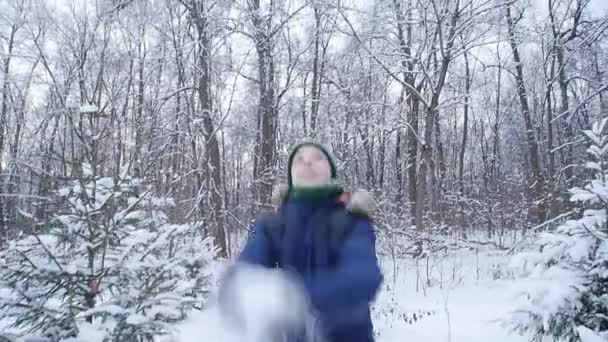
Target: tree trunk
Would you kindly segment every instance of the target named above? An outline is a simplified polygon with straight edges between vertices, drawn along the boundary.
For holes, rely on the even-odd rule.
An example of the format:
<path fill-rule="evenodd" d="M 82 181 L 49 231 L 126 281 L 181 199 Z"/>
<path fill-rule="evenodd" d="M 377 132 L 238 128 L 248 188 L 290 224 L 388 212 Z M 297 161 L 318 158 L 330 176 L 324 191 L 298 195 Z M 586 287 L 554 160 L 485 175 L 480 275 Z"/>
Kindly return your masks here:
<path fill-rule="evenodd" d="M 140 168 L 140 172 L 144 175 L 142 168 L 144 162 L 141 160 L 142 156 L 142 148 L 143 144 L 142 137 L 144 129 L 144 102 L 145 100 L 144 95 L 145 87 L 144 74 L 144 70 L 146 55 L 145 49 L 139 56 L 138 80 L 136 122 L 135 121 L 136 129 L 135 149 L 136 151 L 136 163 Z M 143 41 L 139 44 L 144 44 L 143 40 L 145 39 L 144 34 L 142 28 L 142 34 L 141 39 Z"/>
<path fill-rule="evenodd" d="M 0 175 L 4 172 L 3 162 L 4 164 L 5 136 L 5 132 L 7 124 L 8 109 L 9 89 L 10 88 L 9 81 L 10 66 L 15 40 L 15 36 L 18 29 L 16 25 L 12 25 L 8 44 L 7 55 L 3 62 L 3 74 L 2 101 L 0 111 Z M 6 199 L 0 197 L 0 243 L 1 245 L 7 236 L 6 217 Z M 4 193 L 4 184 L 5 182 L 2 176 L 1 181 L 0 188 Z"/>
<path fill-rule="evenodd" d="M 221 172 L 222 168 L 221 163 L 219 144 L 212 117 L 213 110 L 212 105 L 212 100 L 210 94 L 211 81 L 210 52 L 211 48 L 206 10 L 203 8 L 204 3 L 195 3 L 193 0 L 193 6 L 195 13 L 197 32 L 197 40 L 199 45 L 198 66 L 199 70 L 198 87 L 198 92 L 201 114 L 203 118 L 203 134 L 205 141 L 205 155 L 203 168 L 207 182 L 207 189 L 210 193 L 207 197 L 209 201 L 200 201 L 199 206 L 208 206 L 209 212 L 209 218 L 219 250 L 219 255 L 224 258 L 228 255 L 226 234 L 223 223 L 223 198 L 221 194 L 223 190 Z"/>
<path fill-rule="evenodd" d="M 253 0 L 249 2 L 252 23 L 255 30 L 253 34 L 258 58 L 258 81 L 260 97 L 258 107 L 259 125 L 258 130 L 259 138 L 258 153 L 255 154 L 256 166 L 254 177 L 257 187 L 256 194 L 258 198 L 258 204 L 264 207 L 269 207 L 272 189 L 274 181 L 274 167 L 276 156 L 276 142 L 277 114 L 275 108 L 274 62 L 273 58 L 271 38 L 269 28 L 272 21 L 272 15 L 269 15 L 265 22 L 260 14 L 260 0 Z"/>
<path fill-rule="evenodd" d="M 570 112 L 568 92 L 568 81 L 566 73 L 566 62 L 564 58 L 564 54 L 566 47 L 566 43 L 574 39 L 579 36 L 578 29 L 581 23 L 581 17 L 585 8 L 589 3 L 589 1 L 577 1 L 574 9 L 569 8 L 567 14 L 571 15 L 572 23 L 568 30 L 563 32 L 558 29 L 558 25 L 562 28 L 565 19 L 558 24 L 556 22 L 553 0 L 547 2 L 553 37 L 553 48 L 557 58 L 558 76 L 558 82 L 560 90 L 561 119 L 563 123 L 564 140 L 568 143 L 562 149 L 566 150 L 562 154 L 563 161 L 564 181 L 566 189 L 572 187 L 572 183 L 574 175 L 574 164 L 573 145 L 571 142 L 575 139 L 574 130 L 574 111 Z"/>
<path fill-rule="evenodd" d="M 458 178 L 459 190 L 462 197 L 464 194 L 464 183 L 463 179 L 464 169 L 464 161 L 466 149 L 466 145 L 468 136 L 468 126 L 469 98 L 471 83 L 470 68 L 469 66 L 468 53 L 465 52 L 464 56 L 465 64 L 465 91 L 463 115 L 463 133 L 460 151 L 459 152 Z"/>
<path fill-rule="evenodd" d="M 396 203 L 402 204 L 403 200 L 403 183 L 404 179 L 403 175 L 402 144 L 402 129 L 398 128 L 396 132 L 395 153 L 395 173 L 397 184 L 397 189 L 395 197 Z M 399 117 L 403 111 L 403 107 L 405 99 L 405 88 L 402 86 L 399 98 L 397 102 L 398 107 L 400 112 Z"/>
<path fill-rule="evenodd" d="M 545 186 L 545 181 L 541 169 L 538 152 L 538 145 L 535 137 L 524 80 L 523 69 L 515 36 L 515 24 L 512 18 L 510 5 L 506 7 L 506 18 L 508 30 L 508 37 L 512 52 L 514 62 L 515 62 L 517 90 L 526 132 L 526 138 L 528 146 L 528 151 L 532 174 L 532 184 L 529 185 L 533 190 L 533 201 L 539 203 L 536 211 L 538 222 L 543 222 L 546 217 L 545 202 L 543 198 L 543 193 Z"/>
<path fill-rule="evenodd" d="M 307 84 L 308 75 L 305 75 L 303 79 L 302 90 L 302 111 L 301 115 L 302 119 L 302 124 L 304 136 L 308 136 L 307 115 L 307 104 L 306 100 L 307 94 L 306 90 Z"/>
<path fill-rule="evenodd" d="M 565 140 L 569 142 L 574 139 L 573 129 L 574 121 L 574 113 L 570 113 L 570 110 L 568 98 L 568 86 L 566 78 L 563 50 L 561 46 L 558 45 L 556 50 L 558 65 L 558 82 L 560 90 L 561 110 L 560 116 L 566 116 L 562 118 L 564 125 L 564 130 Z M 574 174 L 574 166 L 573 149 L 572 144 L 567 144 L 564 148 L 565 150 L 564 155 L 564 180 L 566 188 L 571 188 Z"/>
<path fill-rule="evenodd" d="M 425 121 L 424 142 L 421 146 L 421 154 L 419 164 L 419 172 L 416 196 L 416 209 L 415 214 L 416 230 L 424 230 L 423 216 L 426 200 L 427 184 L 428 170 L 432 161 L 432 146 L 431 148 L 434 117 L 435 114 L 433 106 L 426 109 Z"/>
<path fill-rule="evenodd" d="M 410 89 L 415 88 L 413 72 L 414 66 L 410 59 L 412 43 L 412 1 L 408 1 L 407 18 L 407 23 L 404 28 L 405 18 L 401 6 L 401 2 L 397 0 L 393 0 L 393 4 L 397 21 L 397 32 L 401 53 L 405 56 L 401 60 L 401 65 L 403 72 L 403 82 L 409 85 L 409 87 L 403 86 L 406 96 L 409 109 L 408 122 L 408 128 L 406 136 L 408 149 L 407 165 L 408 181 L 408 198 L 411 206 L 410 216 L 412 220 L 411 224 L 416 225 L 417 192 L 418 182 L 417 162 L 418 148 L 419 116 L 418 115 L 420 100 Z"/>
<path fill-rule="evenodd" d="M 372 107 L 369 103 L 373 100 L 373 93 L 372 89 L 373 85 L 373 80 L 370 72 L 368 76 L 365 79 L 365 97 L 368 104 L 363 108 L 364 112 L 359 116 L 363 117 L 364 122 L 359 124 L 359 130 L 366 158 L 365 159 L 366 170 L 365 175 L 366 187 L 375 187 L 375 178 L 373 156 L 373 137 L 370 133 L 370 129 L 371 111 Z M 372 44 L 370 43 L 370 49 Z"/>
<path fill-rule="evenodd" d="M 29 91 L 31 83 L 38 61 L 38 59 L 31 68 L 22 94 L 21 95 L 19 106 L 14 106 L 15 116 L 15 130 L 11 147 L 10 157 L 10 168 L 9 179 L 6 193 L 10 195 L 6 202 L 5 214 L 8 218 L 8 222 L 14 222 L 18 204 L 18 197 L 19 191 L 15 191 L 22 183 L 22 175 L 20 171 L 19 163 L 17 162 L 19 149 L 21 144 L 22 138 L 23 127 L 25 123 L 25 118 L 27 107 L 27 95 Z"/>
<path fill-rule="evenodd" d="M 551 80 L 554 78 L 555 59 L 551 57 L 551 64 L 549 74 L 546 78 L 549 81 L 546 88 L 545 96 L 547 116 L 547 146 L 548 164 L 547 169 L 548 173 L 549 181 L 553 181 L 556 175 L 555 172 L 555 154 L 553 150 L 554 146 L 554 128 L 553 121 L 554 119 L 552 98 L 553 88 Z"/>
<path fill-rule="evenodd" d="M 418 167 L 418 162 L 417 158 L 418 150 L 418 141 L 417 137 L 419 130 L 419 109 L 420 101 L 414 97 L 410 97 L 410 104 L 409 129 L 411 130 L 408 134 L 408 161 L 407 159 L 408 185 L 409 201 L 411 205 L 411 216 L 413 219 L 412 225 L 417 225 L 417 210 L 418 204 L 417 200 L 418 176 L 420 174 Z"/>
<path fill-rule="evenodd" d="M 432 175 L 434 179 L 432 188 L 434 193 L 433 204 L 433 211 L 440 216 L 438 216 L 441 221 L 442 219 L 442 215 L 441 200 L 445 185 L 445 179 L 447 173 L 445 159 L 444 148 L 441 136 L 441 122 L 439 116 L 439 112 L 435 117 L 435 127 L 436 157 L 433 166 L 434 170 L 438 166 L 439 171 L 433 170 Z"/>
<path fill-rule="evenodd" d="M 502 68 L 498 68 L 497 71 L 496 103 L 492 134 L 493 141 L 492 148 L 492 157 L 490 165 L 491 169 L 491 174 L 495 183 L 500 183 L 496 178 L 499 173 L 500 147 L 500 121 L 502 81 Z M 498 51 L 499 47 L 497 47 L 497 54 L 500 64 L 500 55 Z"/>
<path fill-rule="evenodd" d="M 424 205 L 426 200 L 427 174 L 429 165 L 432 161 L 432 150 L 431 146 L 432 140 L 433 126 L 436 120 L 435 117 L 438 113 L 439 99 L 446 80 L 448 68 L 452 58 L 452 49 L 454 45 L 456 30 L 456 25 L 460 16 L 460 12 L 459 1 L 457 0 L 452 14 L 450 19 L 448 36 L 446 38 L 447 42 L 445 46 L 439 46 L 442 50 L 442 57 L 438 69 L 436 82 L 431 89 L 432 93 L 431 100 L 426 110 L 424 140 L 421 149 L 421 156 L 419 172 L 419 182 L 416 194 L 416 226 L 417 230 L 424 230 L 424 224 L 422 220 Z M 442 31 L 442 26 L 437 29 Z"/>
<path fill-rule="evenodd" d="M 321 19 L 321 10 L 317 6 L 313 6 L 315 22 L 314 56 L 313 59 L 313 72 L 311 88 L 311 113 L 310 122 L 311 134 L 316 135 L 317 119 L 319 107 L 320 89 L 320 82 L 321 78 L 319 72 L 319 63 L 320 43 L 322 32 L 320 25 Z"/>

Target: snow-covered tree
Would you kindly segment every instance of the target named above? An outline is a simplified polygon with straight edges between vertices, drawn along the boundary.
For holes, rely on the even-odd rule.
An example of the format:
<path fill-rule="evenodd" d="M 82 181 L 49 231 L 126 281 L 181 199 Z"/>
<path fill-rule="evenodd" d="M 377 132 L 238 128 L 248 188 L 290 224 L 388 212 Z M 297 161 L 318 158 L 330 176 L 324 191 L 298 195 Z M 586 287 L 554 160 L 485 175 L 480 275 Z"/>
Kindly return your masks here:
<path fill-rule="evenodd" d="M 154 336 L 171 334 L 171 324 L 184 318 L 189 310 L 202 305 L 208 286 L 208 264 L 217 251 L 210 239 L 200 237 L 200 224 L 171 224 L 162 209 L 173 204 L 171 199 L 153 197 L 142 181 L 130 178 L 95 177 L 93 173 L 83 170 L 84 176 L 58 192 L 58 198 L 65 209 L 46 224 L 43 233 L 32 233 L 10 242 L 0 259 L 2 287 L 10 289 L 11 295 L 0 299 L 0 319 L 11 319 L 15 327 L 27 332 L 43 335 L 54 341 L 91 341 L 93 334 L 98 341 L 151 341 Z"/>
<path fill-rule="evenodd" d="M 522 305 L 505 321 L 509 327 L 519 332 L 532 333 L 538 341 L 547 335 L 559 341 L 579 341 L 588 342 L 608 339 L 608 134 L 606 131 L 608 118 L 604 118 L 584 133 L 591 142 L 587 151 L 591 158 L 585 165 L 590 171 L 590 178 L 583 188 L 576 187 L 571 189 L 571 200 L 578 205 L 573 217 L 551 230 L 541 233 L 534 245 L 538 248 L 534 251 L 517 254 L 514 265 L 523 268 L 526 277 Z"/>

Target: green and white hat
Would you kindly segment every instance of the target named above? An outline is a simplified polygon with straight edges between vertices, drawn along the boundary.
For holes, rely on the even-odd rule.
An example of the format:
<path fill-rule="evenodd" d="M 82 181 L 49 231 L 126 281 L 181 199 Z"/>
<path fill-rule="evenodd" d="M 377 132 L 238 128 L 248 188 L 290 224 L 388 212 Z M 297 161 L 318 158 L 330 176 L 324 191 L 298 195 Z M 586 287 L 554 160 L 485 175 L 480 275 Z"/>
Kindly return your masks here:
<path fill-rule="evenodd" d="M 313 146 L 319 149 L 326 157 L 329 162 L 331 170 L 331 177 L 332 181 L 336 181 L 337 177 L 337 168 L 335 158 L 331 152 L 329 148 L 322 144 L 308 141 L 296 145 L 292 149 L 289 156 L 287 167 L 288 180 L 287 185 L 291 188 L 293 184 L 292 183 L 291 168 L 294 156 L 300 147 L 307 146 Z"/>

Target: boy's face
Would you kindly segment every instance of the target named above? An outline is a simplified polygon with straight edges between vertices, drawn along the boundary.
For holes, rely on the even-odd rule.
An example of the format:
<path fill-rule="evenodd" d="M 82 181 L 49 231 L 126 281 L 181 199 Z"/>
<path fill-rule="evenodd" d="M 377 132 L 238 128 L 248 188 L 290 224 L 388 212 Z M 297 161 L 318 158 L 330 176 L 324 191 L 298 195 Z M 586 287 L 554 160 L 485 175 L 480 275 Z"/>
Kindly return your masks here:
<path fill-rule="evenodd" d="M 293 185 L 298 186 L 319 186 L 328 184 L 331 178 L 331 166 L 325 154 L 321 150 L 314 146 L 308 145 L 304 145 L 297 150 L 292 162 L 291 171 Z"/>

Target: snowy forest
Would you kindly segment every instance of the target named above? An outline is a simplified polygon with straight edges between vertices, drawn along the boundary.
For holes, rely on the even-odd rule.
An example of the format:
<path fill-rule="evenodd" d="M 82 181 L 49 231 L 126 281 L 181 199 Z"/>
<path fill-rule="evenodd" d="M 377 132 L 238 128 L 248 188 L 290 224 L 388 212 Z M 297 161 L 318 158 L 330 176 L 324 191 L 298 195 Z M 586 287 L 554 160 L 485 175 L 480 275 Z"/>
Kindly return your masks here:
<path fill-rule="evenodd" d="M 272 192 L 286 180 L 286 163 L 291 146 L 309 140 L 324 143 L 336 155 L 341 182 L 347 190 L 364 189 L 373 194 L 377 250 L 385 275 L 383 289 L 373 309 L 377 341 L 607 341 L 608 329 L 608 4 L 601 0 L 0 0 L 0 341 L 167 341 L 228 341 L 228 337 L 212 337 L 208 312 L 222 267 L 239 253 L 256 213 L 275 206 Z"/>

